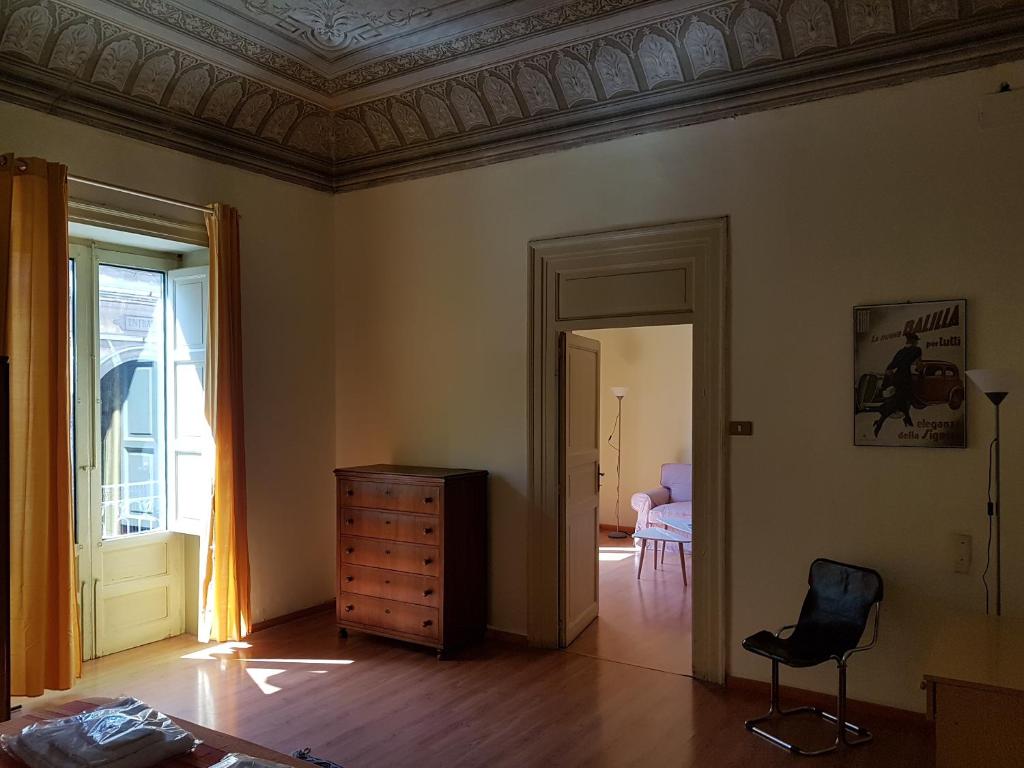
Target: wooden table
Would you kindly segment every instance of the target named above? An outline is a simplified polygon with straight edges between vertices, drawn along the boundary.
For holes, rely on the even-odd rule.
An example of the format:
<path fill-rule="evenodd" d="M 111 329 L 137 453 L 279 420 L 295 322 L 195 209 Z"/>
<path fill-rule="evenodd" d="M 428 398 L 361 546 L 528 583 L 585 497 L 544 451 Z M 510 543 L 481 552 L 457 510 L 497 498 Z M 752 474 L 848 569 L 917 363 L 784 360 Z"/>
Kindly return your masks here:
<path fill-rule="evenodd" d="M 936 722 L 936 768 L 964 768 L 998 766 L 1002 768 L 1024 768 L 1024 669 L 1024 620 L 1004 617 L 969 616 L 945 621 L 934 635 L 927 657 L 922 686 L 927 692 L 928 716 Z"/>
<path fill-rule="evenodd" d="M 691 537 L 669 530 L 653 527 L 648 527 L 633 535 L 634 539 L 640 540 L 641 544 L 640 559 L 636 578 L 640 579 L 648 540 L 655 542 L 654 555 L 654 566 L 657 570 L 657 542 L 671 542 L 679 544 L 680 557 L 684 586 L 688 586 L 688 580 L 685 563 L 685 555 L 683 545 L 691 542 Z"/>
<path fill-rule="evenodd" d="M 298 768 L 311 768 L 311 764 L 290 756 L 265 748 L 253 743 L 213 730 L 174 716 L 168 713 L 169 717 L 181 727 L 191 733 L 202 742 L 193 752 L 164 761 L 159 764 L 162 768 L 207 768 L 222 759 L 227 753 L 236 752 Z M 14 735 L 27 725 L 44 720 L 56 719 L 75 715 L 111 701 L 97 698 L 72 701 L 61 705 L 53 705 L 18 716 L 10 721 L 0 724 L 0 734 Z M 0 750 L 0 768 L 26 768 L 23 764 L 5 751 Z"/>

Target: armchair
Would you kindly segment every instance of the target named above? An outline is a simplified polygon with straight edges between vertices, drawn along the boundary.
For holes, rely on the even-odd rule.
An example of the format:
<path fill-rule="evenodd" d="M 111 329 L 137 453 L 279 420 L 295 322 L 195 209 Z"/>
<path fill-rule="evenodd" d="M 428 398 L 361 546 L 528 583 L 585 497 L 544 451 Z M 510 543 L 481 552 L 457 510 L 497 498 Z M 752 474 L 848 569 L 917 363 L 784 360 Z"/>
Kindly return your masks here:
<path fill-rule="evenodd" d="M 631 507 L 637 514 L 636 532 L 654 526 L 665 526 L 689 533 L 692 529 L 692 464 L 663 464 L 661 470 L 661 486 L 650 491 L 634 494 L 631 498 Z"/>

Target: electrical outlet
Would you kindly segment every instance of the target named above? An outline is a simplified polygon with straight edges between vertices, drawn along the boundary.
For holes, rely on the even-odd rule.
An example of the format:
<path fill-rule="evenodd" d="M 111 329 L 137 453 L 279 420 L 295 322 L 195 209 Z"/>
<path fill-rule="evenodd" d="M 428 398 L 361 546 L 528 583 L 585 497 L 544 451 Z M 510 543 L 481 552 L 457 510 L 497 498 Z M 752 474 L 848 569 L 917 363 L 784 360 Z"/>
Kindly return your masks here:
<path fill-rule="evenodd" d="M 966 574 L 970 572 L 972 557 L 972 537 L 967 534 L 954 534 L 954 571 L 957 573 Z"/>

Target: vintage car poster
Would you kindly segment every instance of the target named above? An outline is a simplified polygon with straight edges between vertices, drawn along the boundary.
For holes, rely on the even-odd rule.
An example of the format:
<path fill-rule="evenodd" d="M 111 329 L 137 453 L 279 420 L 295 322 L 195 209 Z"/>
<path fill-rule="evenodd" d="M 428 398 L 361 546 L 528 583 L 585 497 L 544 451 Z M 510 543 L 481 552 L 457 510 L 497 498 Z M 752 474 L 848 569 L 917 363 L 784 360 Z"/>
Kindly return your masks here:
<path fill-rule="evenodd" d="M 856 445 L 908 447 L 966 447 L 966 300 L 950 300 L 854 307 L 854 441 Z"/>

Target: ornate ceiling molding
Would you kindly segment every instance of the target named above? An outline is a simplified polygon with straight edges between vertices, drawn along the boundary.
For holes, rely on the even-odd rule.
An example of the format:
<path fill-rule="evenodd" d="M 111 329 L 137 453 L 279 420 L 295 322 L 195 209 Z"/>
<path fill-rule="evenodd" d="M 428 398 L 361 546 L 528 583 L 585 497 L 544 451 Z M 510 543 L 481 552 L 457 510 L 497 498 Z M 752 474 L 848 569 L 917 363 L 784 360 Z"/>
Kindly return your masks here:
<path fill-rule="evenodd" d="M 459 74 L 333 112 L 127 28 L 93 16 L 59 0 L 0 0 L 0 97 L 68 117 L 322 189 L 343 190 L 671 126 L 697 122 L 1024 57 L 1024 0 L 721 0 L 687 12 Z"/>
<path fill-rule="evenodd" d="M 142 15 L 174 30 L 211 45 L 275 74 L 327 96 L 333 96 L 415 72 L 435 65 L 491 50 L 541 34 L 555 31 L 614 14 L 630 8 L 651 4 L 656 0 L 576 0 L 520 17 L 487 26 L 364 64 L 335 76 L 329 76 L 320 68 L 314 67 L 233 29 L 170 0 L 107 0 L 113 4 Z M 268 0 L 259 0 L 259 8 L 267 5 Z M 405 13 L 409 16 L 416 14 L 414 9 Z"/>

